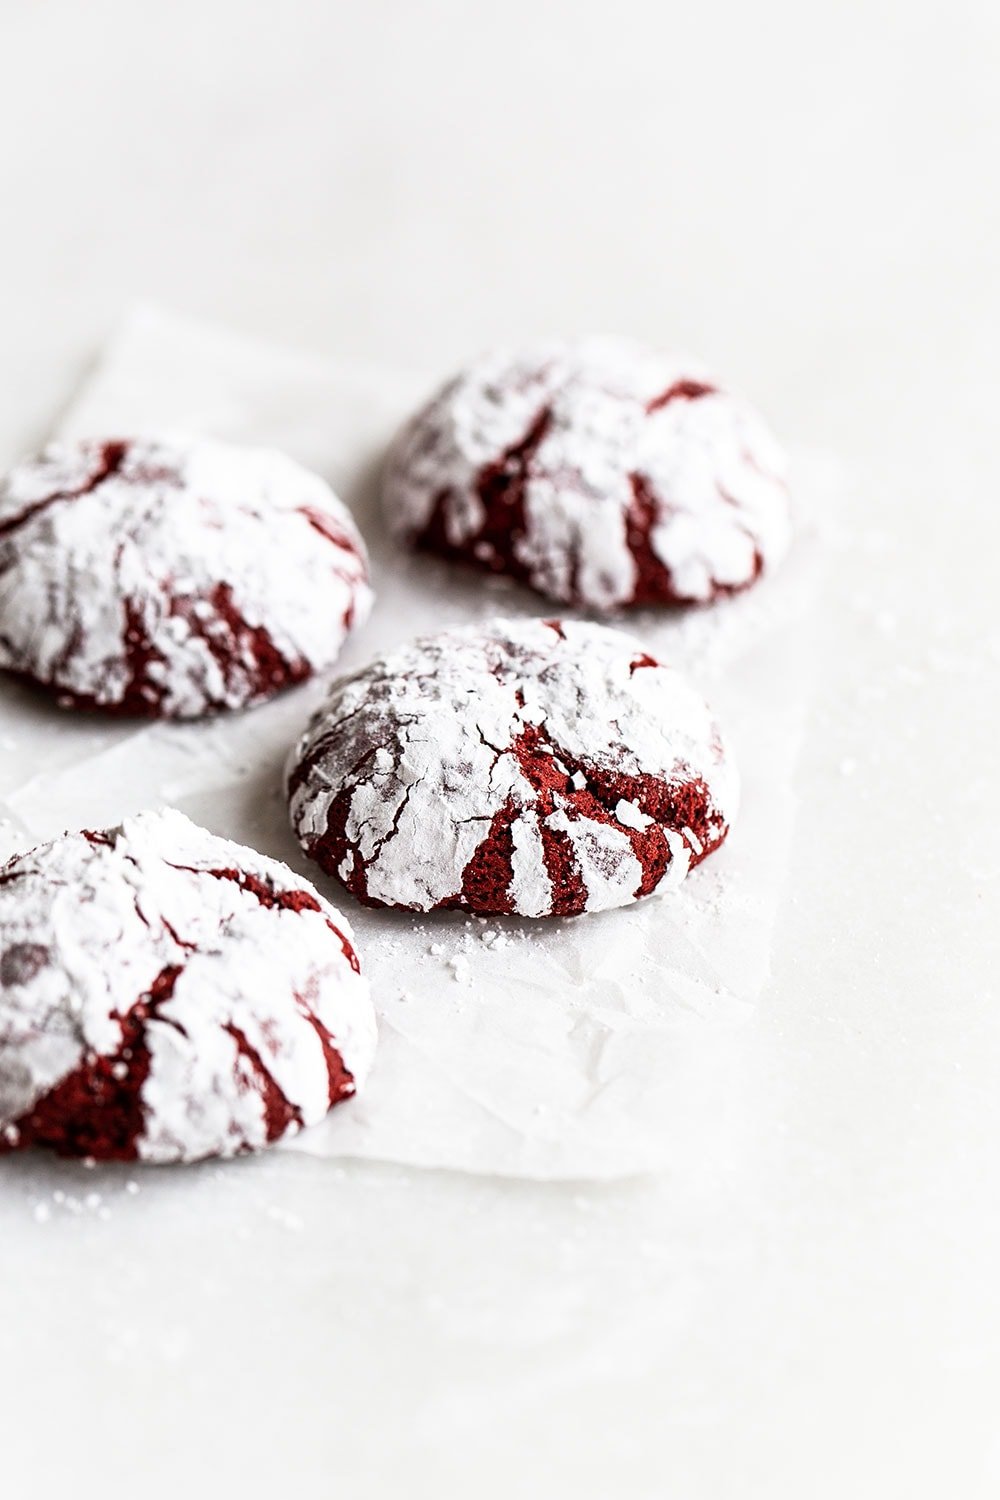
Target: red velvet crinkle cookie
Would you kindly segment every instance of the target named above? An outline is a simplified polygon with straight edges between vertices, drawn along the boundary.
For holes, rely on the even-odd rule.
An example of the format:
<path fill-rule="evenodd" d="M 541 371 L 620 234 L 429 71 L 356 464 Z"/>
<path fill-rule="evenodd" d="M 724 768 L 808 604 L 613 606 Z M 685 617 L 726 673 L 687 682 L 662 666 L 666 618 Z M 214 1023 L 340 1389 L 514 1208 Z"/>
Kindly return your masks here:
<path fill-rule="evenodd" d="M 688 365 L 622 341 L 590 340 L 482 358 L 446 385 L 401 433 L 387 464 L 384 497 L 389 523 L 400 539 L 415 547 L 517 578 L 558 601 L 605 612 L 639 605 L 705 602 L 747 587 L 782 558 L 789 544 L 790 528 L 784 457 L 751 407 Z"/>
<path fill-rule="evenodd" d="M 0 666 L 54 689 L 63 705 L 152 717 L 188 718 L 256 703 L 332 664 L 349 630 L 371 608 L 365 546 L 348 512 L 324 481 L 278 452 L 200 440 L 137 439 L 56 443 L 0 480 Z"/>
<path fill-rule="evenodd" d="M 68 834 L 0 867 L 0 1150 L 45 1146 L 63 1155 L 168 1163 L 256 1150 L 322 1119 L 333 1105 L 356 1092 L 369 1072 L 377 1040 L 373 1010 L 345 918 L 283 865 L 207 833 L 176 812 L 138 815 L 110 832 Z"/>
<path fill-rule="evenodd" d="M 442 908 L 546 918 L 616 907 L 676 884 L 725 839 L 738 797 L 737 774 L 710 711 L 679 673 L 651 658 L 631 636 L 591 623 L 509 619 L 445 632 L 406 647 L 339 681 L 289 760 L 288 779 L 292 825 L 305 851 L 365 904 L 428 911 Z"/>

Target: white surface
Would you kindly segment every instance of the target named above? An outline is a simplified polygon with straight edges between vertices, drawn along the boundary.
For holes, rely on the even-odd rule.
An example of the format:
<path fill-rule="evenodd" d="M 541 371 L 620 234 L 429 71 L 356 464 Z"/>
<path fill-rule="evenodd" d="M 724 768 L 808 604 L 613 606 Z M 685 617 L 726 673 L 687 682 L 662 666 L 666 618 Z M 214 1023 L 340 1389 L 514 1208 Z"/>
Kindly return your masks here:
<path fill-rule="evenodd" d="M 1 8 L 0 199 L 4 206 L 0 444 L 11 457 L 43 432 L 130 296 L 147 296 L 293 345 L 445 371 L 490 338 L 599 327 L 694 349 L 760 401 L 783 439 L 838 449 L 862 480 L 845 514 L 814 672 L 819 691 L 797 783 L 802 803 L 772 982 L 725 1071 L 726 1126 L 686 1174 L 587 1189 L 283 1158 L 172 1175 L 151 1194 L 102 1185 L 103 1203 L 86 1207 L 78 1171 L 25 1160 L 2 1165 L 0 1331 L 5 1485 L 12 1491 L 169 1495 L 198 1484 L 249 1497 L 299 1489 L 357 1494 L 693 1497 L 992 1496 L 1000 1477 L 995 1408 L 1000 1322 L 997 1186 L 998 724 L 996 372 L 1000 17 L 994 4 L 848 0 L 843 6 L 588 4 L 281 5 L 184 0 L 172 6 L 9 2 Z"/>
<path fill-rule="evenodd" d="M 27 847 L 71 828 L 114 826 L 126 812 L 175 805 L 210 829 L 291 863 L 349 911 L 380 1013 L 379 1063 L 364 1096 L 294 1142 L 302 1151 L 541 1178 L 613 1178 L 671 1165 L 682 1172 L 717 1130 L 717 1114 L 706 1078 L 729 1064 L 729 1029 L 743 1021 L 768 976 L 772 930 L 786 872 L 794 809 L 791 785 L 810 685 L 809 648 L 821 554 L 814 513 L 838 500 L 827 466 L 805 458 L 795 469 L 797 535 L 792 557 L 754 591 L 702 612 L 642 611 L 627 622 L 647 649 L 684 670 L 719 713 L 741 770 L 743 803 L 726 846 L 671 895 L 583 921 L 481 923 L 460 915 L 419 918 L 363 910 L 305 860 L 291 831 L 281 769 L 324 691 L 318 683 L 250 713 L 183 725 L 106 725 L 53 711 L 31 694 L 0 685 L 8 726 L 0 776 L 0 842 L 9 815 L 11 847 Z M 550 614 L 552 604 L 514 587 L 409 556 L 386 539 L 371 459 L 386 447 L 415 399 L 398 377 L 278 351 L 148 308 L 131 315 L 59 426 L 65 437 L 176 428 L 286 449 L 330 476 L 369 540 L 377 602 L 372 618 L 353 638 L 340 663 L 347 670 L 422 633 L 496 614 Z M 487 931 L 503 945 L 486 947 Z"/>

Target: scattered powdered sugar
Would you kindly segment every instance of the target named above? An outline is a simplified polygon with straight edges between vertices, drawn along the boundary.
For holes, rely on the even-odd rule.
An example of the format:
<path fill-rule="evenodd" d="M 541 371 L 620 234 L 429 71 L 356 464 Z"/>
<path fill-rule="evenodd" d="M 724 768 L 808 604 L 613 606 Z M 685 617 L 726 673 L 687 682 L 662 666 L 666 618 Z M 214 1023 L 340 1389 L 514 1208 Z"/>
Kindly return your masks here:
<path fill-rule="evenodd" d="M 406 542 L 498 572 L 509 573 L 555 599 L 604 611 L 637 604 L 708 600 L 745 587 L 783 558 L 791 537 L 784 457 L 754 410 L 692 366 L 624 341 L 593 339 L 485 356 L 448 383 L 402 431 L 387 467 L 384 491 L 390 525 Z"/>
<path fill-rule="evenodd" d="M 0 481 L 0 665 L 54 688 L 64 703 L 132 714 L 185 718 L 253 704 L 333 663 L 351 626 L 367 615 L 371 601 L 364 544 L 349 513 L 322 479 L 276 451 L 198 439 L 144 439 L 55 443 Z"/>
<path fill-rule="evenodd" d="M 105 1181 L 103 1192 L 93 1191 L 85 1193 L 71 1192 L 61 1188 L 54 1188 L 44 1196 L 33 1197 L 30 1201 L 31 1215 L 36 1224 L 46 1224 L 57 1218 L 91 1218 L 105 1222 L 113 1218 L 115 1209 L 123 1198 L 137 1196 L 140 1190 L 138 1182 L 130 1178 L 119 1186 L 113 1180 Z"/>
<path fill-rule="evenodd" d="M 449 962 L 449 967 L 456 982 L 466 986 L 470 985 L 472 980 L 472 971 L 468 955 L 461 952 L 452 956 Z"/>
<path fill-rule="evenodd" d="M 346 920 L 284 865 L 205 832 L 174 811 L 133 817 L 111 832 L 70 834 L 14 859 L 0 870 L 0 1121 L 7 1150 L 36 1144 L 86 1158 L 186 1161 L 260 1148 L 323 1118 L 333 1104 L 355 1092 L 369 1072 L 375 1049 L 374 1014 Z"/>
<path fill-rule="evenodd" d="M 538 917 L 604 910 L 677 885 L 690 868 L 723 842 L 735 809 L 738 778 L 709 709 L 678 672 L 656 662 L 631 636 L 594 624 L 521 619 L 443 632 L 390 654 L 338 683 L 291 757 L 288 774 L 292 824 L 305 850 L 365 903 L 427 911 L 446 907 Z"/>

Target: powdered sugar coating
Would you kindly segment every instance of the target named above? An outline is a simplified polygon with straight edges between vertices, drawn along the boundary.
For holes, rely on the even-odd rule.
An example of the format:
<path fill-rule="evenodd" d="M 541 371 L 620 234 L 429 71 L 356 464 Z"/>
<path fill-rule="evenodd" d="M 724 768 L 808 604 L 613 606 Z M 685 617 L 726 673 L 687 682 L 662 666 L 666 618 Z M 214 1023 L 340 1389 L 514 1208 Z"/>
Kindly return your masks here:
<path fill-rule="evenodd" d="M 582 621 L 498 620 L 419 640 L 337 683 L 289 759 L 288 782 L 292 825 L 304 849 L 363 902 L 426 911 L 445 907 L 537 917 L 603 910 L 673 886 L 724 839 L 739 796 L 736 772 L 710 711 L 677 671 L 656 662 L 628 634 Z"/>
<path fill-rule="evenodd" d="M 129 714 L 186 718 L 255 703 L 333 663 L 351 626 L 366 616 L 371 603 L 365 546 L 348 512 L 324 481 L 278 452 L 199 439 L 142 439 L 50 444 L 39 457 L 18 465 L 0 484 L 0 665 L 54 689 L 64 704 Z"/>
<path fill-rule="evenodd" d="M 593 339 L 483 357 L 447 384 L 402 432 L 388 462 L 383 493 L 391 526 L 406 543 L 515 577 L 559 601 L 603 612 L 650 603 L 704 602 L 745 587 L 780 560 L 789 546 L 790 528 L 784 457 L 754 410 L 694 367 L 623 341 Z"/>
<path fill-rule="evenodd" d="M 141 814 L 106 834 L 73 833 L 16 858 L 0 869 L 0 1140 L 9 1149 L 43 1144 L 67 1155 L 173 1162 L 250 1152 L 318 1120 L 363 1084 L 372 1062 L 376 1041 L 374 1014 L 345 919 L 284 865 L 205 832 L 176 812 Z"/>

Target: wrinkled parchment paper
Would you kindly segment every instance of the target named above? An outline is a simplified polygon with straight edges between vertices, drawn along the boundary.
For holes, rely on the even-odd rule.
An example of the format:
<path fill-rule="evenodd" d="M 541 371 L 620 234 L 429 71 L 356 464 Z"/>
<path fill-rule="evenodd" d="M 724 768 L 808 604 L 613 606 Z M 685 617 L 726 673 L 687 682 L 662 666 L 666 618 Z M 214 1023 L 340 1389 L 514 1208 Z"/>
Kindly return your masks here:
<path fill-rule="evenodd" d="M 210 829 L 284 860 L 319 884 L 349 914 L 373 988 L 380 1024 L 380 1053 L 366 1093 L 283 1149 L 538 1178 L 610 1178 L 660 1169 L 710 1155 L 714 1140 L 730 1139 L 741 1107 L 741 1037 L 768 975 L 772 930 L 786 866 L 794 812 L 793 777 L 809 683 L 809 624 L 819 572 L 815 519 L 829 501 L 833 482 L 822 460 L 799 458 L 794 476 L 799 535 L 786 568 L 743 597 L 684 614 L 645 611 L 624 622 L 654 653 L 685 668 L 706 694 L 731 735 L 744 780 L 743 808 L 730 840 L 675 893 L 619 911 L 545 923 L 365 911 L 302 857 L 288 829 L 279 773 L 284 756 L 324 689 L 312 683 L 258 710 L 200 725 L 129 727 L 63 714 L 28 690 L 0 681 L 0 858 L 69 828 L 106 825 L 146 806 L 174 805 Z M 384 533 L 377 502 L 377 467 L 388 437 L 435 380 L 280 351 L 146 307 L 132 314 L 56 430 L 65 436 L 182 429 L 280 447 L 328 477 L 356 515 L 371 548 L 377 600 L 372 619 L 341 657 L 344 669 L 421 631 L 498 613 L 551 613 L 551 607 L 518 587 L 399 554 Z"/>

